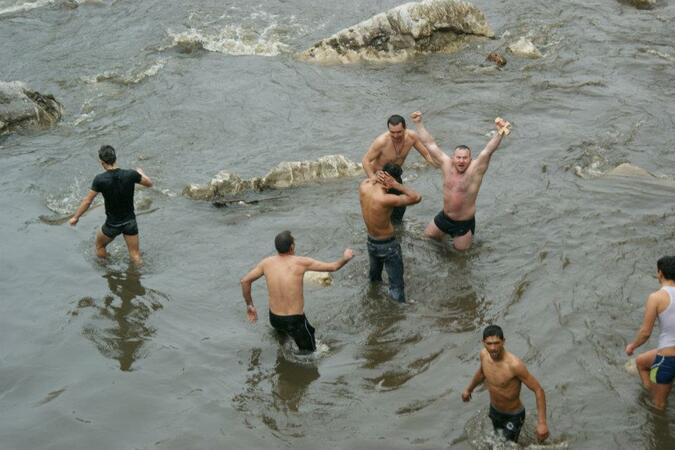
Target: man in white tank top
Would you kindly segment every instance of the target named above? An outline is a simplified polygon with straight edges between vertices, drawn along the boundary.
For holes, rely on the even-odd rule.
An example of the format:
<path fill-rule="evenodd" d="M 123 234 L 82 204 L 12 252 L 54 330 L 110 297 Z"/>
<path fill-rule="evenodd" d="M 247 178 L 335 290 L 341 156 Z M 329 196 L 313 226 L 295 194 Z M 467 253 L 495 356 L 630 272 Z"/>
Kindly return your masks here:
<path fill-rule="evenodd" d="M 651 335 L 655 322 L 658 318 L 660 329 L 660 334 L 657 349 L 651 350 L 641 354 L 636 358 L 636 363 L 642 383 L 651 393 L 654 406 L 659 409 L 665 409 L 675 375 L 675 256 L 664 256 L 657 261 L 657 278 L 662 288 L 650 294 L 646 303 L 643 323 L 634 340 L 626 346 L 625 350 L 628 356 L 633 355 L 634 350 L 646 342 Z"/>

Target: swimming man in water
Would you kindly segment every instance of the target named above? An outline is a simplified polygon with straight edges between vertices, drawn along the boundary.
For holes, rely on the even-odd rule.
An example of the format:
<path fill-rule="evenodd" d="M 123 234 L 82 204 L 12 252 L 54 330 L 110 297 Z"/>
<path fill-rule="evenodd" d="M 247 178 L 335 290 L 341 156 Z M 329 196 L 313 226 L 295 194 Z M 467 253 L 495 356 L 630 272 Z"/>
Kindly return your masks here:
<path fill-rule="evenodd" d="M 362 165 L 368 178 L 375 178 L 377 172 L 382 170 L 386 163 L 392 163 L 402 167 L 410 151 L 414 147 L 427 162 L 438 168 L 438 165 L 415 131 L 407 130 L 405 119 L 399 115 L 392 115 L 387 121 L 388 131 L 378 136 L 372 143 L 362 160 Z M 392 212 L 392 221 L 396 224 L 401 223 L 406 209 L 406 206 L 396 206 Z M 399 175 L 393 177 L 397 182 L 402 184 L 402 168 Z M 393 194 L 398 194 L 398 191 L 392 191 Z"/>
<path fill-rule="evenodd" d="M 79 219 L 88 209 L 99 192 L 103 195 L 105 204 L 106 220 L 102 227 L 96 232 L 95 247 L 97 256 L 101 258 L 107 258 L 106 246 L 121 233 L 124 237 L 132 263 L 139 265 L 142 263 L 140 254 L 138 230 L 134 208 L 134 200 L 135 183 L 147 187 L 152 187 L 153 183 L 140 167 L 135 170 L 120 169 L 116 163 L 116 152 L 112 146 L 104 145 L 99 150 L 98 154 L 101 165 L 105 171 L 94 178 L 90 190 L 69 222 L 73 227 L 78 223 Z"/>
<path fill-rule="evenodd" d="M 316 351 L 315 330 L 309 323 L 304 313 L 303 277 L 306 271 L 333 272 L 339 270 L 353 258 L 353 253 L 351 249 L 345 249 L 343 257 L 332 263 L 323 262 L 310 258 L 295 255 L 295 241 L 290 231 L 284 231 L 275 236 L 275 246 L 278 254 L 263 259 L 248 273 L 241 280 L 242 293 L 246 303 L 248 320 L 254 324 L 257 320 L 257 311 L 253 303 L 251 288 L 253 282 L 264 275 L 266 281 L 269 299 L 269 317 L 270 323 L 274 329 L 281 333 L 292 337 L 299 348 L 303 352 L 311 352 Z"/>
<path fill-rule="evenodd" d="M 483 177 L 488 168 L 491 157 L 501 144 L 504 135 L 510 124 L 502 119 L 497 119 L 495 123 L 498 131 L 490 140 L 474 161 L 471 157 L 471 149 L 464 145 L 457 146 L 451 156 L 445 154 L 437 144 L 422 122 L 422 113 L 418 111 L 411 114 L 412 119 L 416 126 L 420 138 L 436 162 L 441 168 L 443 175 L 443 208 L 428 225 L 425 231 L 425 235 L 436 240 L 442 240 L 446 234 L 453 238 L 453 245 L 456 250 L 463 251 L 469 249 L 472 244 L 475 227 L 476 200 L 482 183 Z"/>
<path fill-rule="evenodd" d="M 382 281 L 382 268 L 386 269 L 389 281 L 389 294 L 391 298 L 399 302 L 405 302 L 404 283 L 404 270 L 401 249 L 400 245 L 396 239 L 392 222 L 392 212 L 393 208 L 419 203 L 422 196 L 407 186 L 402 184 L 395 180 L 392 174 L 400 173 L 400 167 L 392 163 L 386 163 L 383 171 L 379 171 L 375 177 L 366 179 L 360 184 L 359 193 L 362 214 L 368 234 L 367 243 L 370 265 L 369 276 L 371 282 Z M 392 189 L 398 190 L 400 194 L 390 193 Z"/>
<path fill-rule="evenodd" d="M 653 402 L 656 409 L 665 409 L 675 376 L 675 256 L 664 256 L 657 261 L 657 270 L 656 275 L 661 288 L 649 295 L 646 302 L 643 323 L 634 340 L 626 346 L 625 353 L 630 356 L 636 349 L 647 341 L 651 335 L 656 320 L 658 319 L 660 327 L 660 334 L 657 348 L 641 354 L 636 358 L 636 363 L 643 386 L 651 392 Z"/>
<path fill-rule="evenodd" d="M 495 431 L 502 433 L 508 440 L 517 442 L 520 432 L 525 420 L 525 410 L 520 400 L 521 383 L 523 383 L 536 395 L 537 415 L 538 421 L 536 431 L 538 440 L 545 440 L 549 434 L 546 417 L 546 405 L 545 394 L 541 386 L 535 377 L 531 375 L 522 361 L 504 348 L 505 339 L 501 327 L 493 324 L 484 329 L 483 336 L 483 348 L 480 353 L 480 367 L 462 394 L 462 400 L 466 402 L 470 401 L 473 390 L 484 381 L 488 389 L 490 397 L 490 409 L 489 416 L 493 424 Z"/>

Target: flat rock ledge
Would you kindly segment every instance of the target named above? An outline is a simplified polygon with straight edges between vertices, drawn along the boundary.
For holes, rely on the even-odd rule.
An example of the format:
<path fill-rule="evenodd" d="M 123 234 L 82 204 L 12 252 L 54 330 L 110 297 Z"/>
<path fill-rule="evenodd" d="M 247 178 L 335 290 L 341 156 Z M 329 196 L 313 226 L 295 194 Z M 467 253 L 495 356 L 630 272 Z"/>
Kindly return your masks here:
<path fill-rule="evenodd" d="M 28 88 L 25 83 L 19 81 L 7 82 L 0 81 L 0 134 L 4 134 L 19 128 L 33 127 L 46 128 L 51 126 L 61 119 L 63 112 L 63 106 L 51 95 L 44 95 Z"/>
<path fill-rule="evenodd" d="M 342 30 L 331 36 L 320 41 L 298 55 L 300 60 L 323 63 L 352 63 L 365 60 L 371 61 L 398 62 L 419 54 L 438 52 L 446 53 L 456 51 L 465 43 L 468 37 L 473 36 L 493 37 L 494 34 L 487 22 L 483 12 L 468 2 L 459 0 L 426 0 L 419 2 L 410 2 L 376 15 L 369 19 Z"/>
<path fill-rule="evenodd" d="M 207 185 L 189 184 L 183 191 L 183 195 L 195 200 L 212 201 L 246 191 L 261 191 L 267 189 L 280 189 L 298 186 L 327 179 L 334 179 L 344 177 L 351 177 L 364 173 L 361 165 L 354 162 L 341 155 L 328 155 L 319 158 L 315 161 L 303 161 L 283 162 L 271 170 L 263 177 L 256 177 L 249 179 L 242 179 L 238 175 L 222 170 Z"/>

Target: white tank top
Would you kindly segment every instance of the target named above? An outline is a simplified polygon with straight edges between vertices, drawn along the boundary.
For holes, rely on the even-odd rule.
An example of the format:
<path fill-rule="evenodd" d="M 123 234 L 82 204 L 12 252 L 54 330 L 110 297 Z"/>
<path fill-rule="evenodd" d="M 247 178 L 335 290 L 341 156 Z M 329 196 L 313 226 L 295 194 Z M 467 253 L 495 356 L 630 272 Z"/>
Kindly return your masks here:
<path fill-rule="evenodd" d="M 658 344 L 658 348 L 661 349 L 669 347 L 675 347 L 675 308 L 673 300 L 675 296 L 675 287 L 669 286 L 665 286 L 661 288 L 668 293 L 670 298 L 670 302 L 667 308 L 658 315 L 660 327 L 660 334 Z"/>

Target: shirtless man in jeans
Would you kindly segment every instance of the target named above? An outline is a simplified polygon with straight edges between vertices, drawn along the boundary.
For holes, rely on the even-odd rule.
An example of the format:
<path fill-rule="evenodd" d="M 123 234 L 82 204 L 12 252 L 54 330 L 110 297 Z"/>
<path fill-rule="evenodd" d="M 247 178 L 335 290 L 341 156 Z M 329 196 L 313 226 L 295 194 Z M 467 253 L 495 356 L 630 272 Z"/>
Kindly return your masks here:
<path fill-rule="evenodd" d="M 525 419 L 525 410 L 520 400 L 521 383 L 523 383 L 536 395 L 537 415 L 538 421 L 536 432 L 538 440 L 545 440 L 549 434 L 546 417 L 546 405 L 545 394 L 538 381 L 531 375 L 522 361 L 504 348 L 504 338 L 502 329 L 496 325 L 490 325 L 483 330 L 483 344 L 485 348 L 480 351 L 480 367 L 465 390 L 462 394 L 462 400 L 467 403 L 471 398 L 473 390 L 484 381 L 488 389 L 490 397 L 490 409 L 489 416 L 496 431 L 502 432 L 507 439 L 516 442 Z"/>
<path fill-rule="evenodd" d="M 269 317 L 271 326 L 281 333 L 286 334 L 292 337 L 302 352 L 312 352 L 316 350 L 315 335 L 315 329 L 310 325 L 305 316 L 304 311 L 303 279 L 305 271 L 336 272 L 354 257 L 351 249 L 346 249 L 341 259 L 331 263 L 323 262 L 307 257 L 295 256 L 295 240 L 289 231 L 284 231 L 275 236 L 275 244 L 278 254 L 265 258 L 240 280 L 243 294 L 247 307 L 247 316 L 249 321 L 253 323 L 257 322 L 257 311 L 253 303 L 251 292 L 251 284 L 264 275 L 267 285 L 269 300 Z"/>
<path fill-rule="evenodd" d="M 383 171 L 379 171 L 375 177 L 366 179 L 360 184 L 359 193 L 362 214 L 368 234 L 367 243 L 370 265 L 369 276 L 371 282 L 381 281 L 383 267 L 387 270 L 389 281 L 389 294 L 391 298 L 401 303 L 405 302 L 403 270 L 403 262 L 400 245 L 396 239 L 391 215 L 394 208 L 420 203 L 422 196 L 407 186 L 402 184 L 394 179 L 391 174 L 400 173 L 400 167 L 392 163 L 386 163 Z M 398 190 L 399 194 L 390 193 L 392 189 Z"/>
<path fill-rule="evenodd" d="M 422 122 L 422 113 L 418 111 L 411 114 L 411 118 L 415 124 L 420 138 L 434 159 L 441 167 L 443 174 L 443 193 L 444 199 L 443 208 L 429 224 L 425 230 L 425 235 L 437 240 L 442 240 L 446 234 L 453 238 L 453 247 L 461 252 L 470 248 L 475 230 L 475 221 L 476 201 L 483 178 L 488 168 L 492 154 L 499 148 L 504 135 L 508 133 L 509 122 L 499 118 L 495 122 L 498 131 L 490 140 L 475 160 L 472 160 L 470 147 L 462 145 L 456 147 L 451 157 L 445 154 L 439 147 Z"/>

